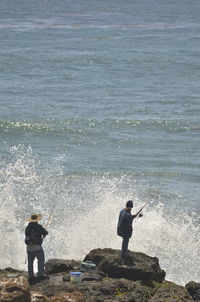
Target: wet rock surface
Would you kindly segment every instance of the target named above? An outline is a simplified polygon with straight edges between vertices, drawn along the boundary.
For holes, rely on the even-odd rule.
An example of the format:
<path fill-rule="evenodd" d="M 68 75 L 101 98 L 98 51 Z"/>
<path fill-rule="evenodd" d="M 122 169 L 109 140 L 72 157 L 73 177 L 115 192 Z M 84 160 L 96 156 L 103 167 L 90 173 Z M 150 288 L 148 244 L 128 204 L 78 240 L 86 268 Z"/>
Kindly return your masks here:
<path fill-rule="evenodd" d="M 115 278 L 126 278 L 134 281 L 139 280 L 146 281 L 151 280 L 161 282 L 164 280 L 166 274 L 165 271 L 160 268 L 158 258 L 149 256 L 143 253 L 130 252 L 126 257 L 122 258 L 119 254 L 119 250 L 107 249 L 94 249 L 85 257 L 84 261 L 89 260 L 94 262 L 99 270 L 105 273 L 110 277 Z"/>
<path fill-rule="evenodd" d="M 177 285 L 172 282 L 166 281 L 162 282 L 164 283 L 155 284 L 155 287 L 154 292 L 152 298 L 147 301 L 150 302 L 174 302 L 193 302 L 193 300 L 192 298 L 185 287 Z"/>
<path fill-rule="evenodd" d="M 5 269 L 0 271 L 0 283 L 1 285 L 0 298 L 6 290 L 6 283 L 13 285 L 7 288 L 12 288 L 11 293 L 15 292 L 15 294 L 9 296 L 9 300 L 0 300 L 0 302 L 4 301 L 15 302 L 58 302 L 62 301 L 79 302 L 174 302 L 190 302 L 199 301 L 199 283 L 191 282 L 184 287 L 165 280 L 165 272 L 161 269 L 157 258 L 148 256 L 144 254 L 131 252 L 126 259 L 119 257 L 119 251 L 110 249 L 94 249 L 85 257 L 84 261 L 89 260 L 94 262 L 97 266 L 96 272 L 87 271 L 82 274 L 82 281 L 77 283 L 70 281 L 70 272 L 75 271 L 80 271 L 81 261 L 54 259 L 47 261 L 46 266 L 49 275 L 49 279 L 36 282 L 29 285 L 26 278 L 27 272 L 23 272 L 11 269 L 7 270 Z"/>
<path fill-rule="evenodd" d="M 80 269 L 81 261 L 70 260 L 56 259 L 49 259 L 45 264 L 45 270 L 47 274 L 52 274 L 64 272 L 67 272 L 71 270 L 75 270 L 75 271 Z"/>
<path fill-rule="evenodd" d="M 192 296 L 195 301 L 200 302 L 200 283 L 198 283 L 196 282 L 192 281 L 186 284 L 186 288 L 191 296 Z"/>

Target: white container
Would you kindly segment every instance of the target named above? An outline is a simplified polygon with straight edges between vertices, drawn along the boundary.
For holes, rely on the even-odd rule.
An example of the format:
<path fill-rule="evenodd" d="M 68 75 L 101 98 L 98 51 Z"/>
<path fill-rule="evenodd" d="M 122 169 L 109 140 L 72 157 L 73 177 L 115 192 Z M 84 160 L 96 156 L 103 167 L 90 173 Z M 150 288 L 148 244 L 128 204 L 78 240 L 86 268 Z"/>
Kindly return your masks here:
<path fill-rule="evenodd" d="M 70 275 L 70 282 L 76 282 L 77 283 L 82 281 L 82 273 L 80 272 L 71 272 Z"/>

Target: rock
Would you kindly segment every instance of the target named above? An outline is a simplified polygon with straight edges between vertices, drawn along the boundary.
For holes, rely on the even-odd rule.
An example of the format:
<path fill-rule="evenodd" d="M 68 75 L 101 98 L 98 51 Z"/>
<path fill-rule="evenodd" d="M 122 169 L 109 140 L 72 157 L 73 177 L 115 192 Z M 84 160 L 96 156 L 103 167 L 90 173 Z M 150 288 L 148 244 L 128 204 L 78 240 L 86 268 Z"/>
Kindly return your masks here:
<path fill-rule="evenodd" d="M 30 290 L 29 285 L 27 279 L 22 276 L 15 278 L 0 278 L 0 302 L 30 302 L 31 300 Z"/>
<path fill-rule="evenodd" d="M 165 273 L 160 267 L 157 258 L 148 256 L 142 253 L 130 252 L 127 257 L 123 258 L 119 256 L 119 251 L 111 249 L 94 249 L 86 256 L 85 260 L 93 261 L 97 266 L 96 271 L 83 272 L 83 277 L 81 282 L 70 282 L 69 275 L 71 271 L 79 271 L 81 266 L 81 261 L 54 259 L 47 261 L 47 270 L 49 274 L 49 279 L 42 280 L 38 280 L 29 286 L 27 279 L 23 276 L 27 276 L 27 272 L 22 272 L 9 268 L 0 272 L 0 302 L 82 302 L 196 302 L 200 302 L 199 298 L 200 284 L 195 282 L 189 282 L 185 287 L 177 285 L 172 282 L 164 280 Z"/>
<path fill-rule="evenodd" d="M 133 281 L 125 279 L 115 279 L 105 278 L 102 283 L 96 286 L 96 290 L 98 290 L 98 296 L 102 302 L 111 300 L 109 301 L 124 301 L 124 302 L 128 301 L 147 302 L 147 298 L 151 297 L 151 295 L 152 289 L 147 287 L 143 285 L 141 281 Z M 90 300 L 94 302 L 96 301 L 94 300 Z"/>
<path fill-rule="evenodd" d="M 93 272 L 94 273 L 89 272 L 85 272 L 84 274 L 83 272 L 83 276 L 82 281 L 100 281 L 105 277 L 104 274 L 97 273 Z"/>
<path fill-rule="evenodd" d="M 69 272 L 70 270 L 74 270 L 76 271 L 80 269 L 81 262 L 79 261 L 72 260 L 54 259 L 49 259 L 45 264 L 45 270 L 47 274 L 53 274 L 63 272 Z"/>
<path fill-rule="evenodd" d="M 192 297 L 194 301 L 196 301 L 200 302 L 200 283 L 197 283 L 193 281 L 192 281 L 188 283 L 187 283 L 185 287 L 186 287 L 187 290 Z"/>
<path fill-rule="evenodd" d="M 101 274 L 94 272 L 90 273 L 92 272 L 84 272 L 82 275 L 82 282 L 87 281 L 101 281 L 103 278 L 104 276 L 105 275 Z M 68 281 L 69 283 L 70 279 L 70 275 L 69 274 L 64 276 L 63 277 L 63 281 Z"/>
<path fill-rule="evenodd" d="M 142 284 L 142 281 L 133 281 L 125 279 L 112 279 L 107 277 L 102 280 L 102 282 L 95 283 L 91 283 L 88 287 L 88 289 L 85 293 L 87 300 L 85 301 L 90 302 L 107 302 L 105 301 L 114 302 L 128 302 L 132 301 L 143 302 L 148 302 L 147 298 L 151 297 L 152 289 L 147 287 Z"/>
<path fill-rule="evenodd" d="M 5 273 L 9 272 L 10 273 L 23 273 L 23 271 L 19 270 L 9 267 L 8 267 L 4 269 L 0 269 L 0 273 Z"/>
<path fill-rule="evenodd" d="M 47 296 L 37 292 L 33 292 L 31 296 L 31 302 L 84 302 L 86 301 L 84 296 L 83 294 L 78 292 L 70 293 L 62 292 L 51 297 L 47 297 Z"/>
<path fill-rule="evenodd" d="M 146 282 L 150 280 L 158 282 L 162 282 L 166 276 L 165 271 L 160 268 L 158 258 L 149 256 L 143 253 L 130 252 L 124 259 L 119 255 L 120 251 L 111 249 L 94 249 L 85 257 L 84 261 L 88 260 L 93 262 L 97 265 L 97 269 L 105 273 L 112 278 L 124 278 L 135 281 L 137 280 L 141 280 Z"/>
<path fill-rule="evenodd" d="M 86 301 L 84 296 L 83 294 L 78 292 L 73 292 L 75 293 L 61 293 L 55 296 L 50 298 L 49 301 L 54 302 L 84 302 Z"/>
<path fill-rule="evenodd" d="M 148 302 L 142 298 L 147 296 L 151 297 L 151 294 L 148 295 L 148 292 L 152 293 L 152 289 L 147 287 L 143 285 L 141 281 L 134 281 L 123 279 L 114 279 L 107 277 L 102 278 L 102 276 L 98 277 L 98 274 L 95 273 L 92 280 L 87 280 L 89 277 L 88 273 L 86 273 L 86 280 L 78 283 L 70 282 L 63 281 L 64 273 L 50 275 L 50 279 L 31 285 L 31 292 L 40 292 L 47 296 L 48 298 L 56 295 L 61 292 L 70 293 L 81 292 L 85 296 L 86 302 L 104 302 L 108 300 L 112 301 L 127 301 L 128 298 L 132 296 L 137 297 L 137 302 Z M 94 280 L 99 278 L 102 280 Z"/>
<path fill-rule="evenodd" d="M 31 302 L 49 302 L 49 298 L 47 296 L 37 292 L 32 292 L 31 295 Z"/>
<path fill-rule="evenodd" d="M 158 283 L 155 285 L 155 289 L 153 295 L 148 301 L 149 302 L 194 302 L 194 301 L 187 291 L 185 287 L 177 285 L 174 283 L 169 281 L 165 281 L 162 283 Z"/>

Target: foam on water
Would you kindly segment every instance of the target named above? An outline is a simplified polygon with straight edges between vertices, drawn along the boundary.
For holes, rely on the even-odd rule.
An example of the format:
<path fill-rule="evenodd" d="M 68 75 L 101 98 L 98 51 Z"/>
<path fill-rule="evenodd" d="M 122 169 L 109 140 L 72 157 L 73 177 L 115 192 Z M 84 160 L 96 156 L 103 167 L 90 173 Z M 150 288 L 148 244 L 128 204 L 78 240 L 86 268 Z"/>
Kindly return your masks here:
<path fill-rule="evenodd" d="M 190 280 L 199 281 L 199 274 L 200 260 L 199 256 L 200 244 L 199 226 L 196 222 L 194 216 L 177 207 L 175 199 L 173 206 L 168 206 L 166 200 L 162 200 L 162 197 L 154 196 L 147 184 L 142 184 L 132 177 L 124 174 L 114 175 L 110 173 L 99 174 L 95 173 L 63 173 L 62 158 L 55 158 L 50 162 L 42 163 L 33 153 L 30 147 L 17 146 L 10 149 L 5 160 L 1 160 L 0 175 L 0 184 L 1 188 L 0 199 L 0 226 L 1 230 L 0 263 L 1 268 L 9 266 L 24 269 L 25 249 L 23 232 L 26 224 L 26 219 L 31 213 L 38 212 L 44 215 L 42 223 L 46 225 L 51 217 L 49 226 L 48 224 L 49 235 L 45 238 L 44 245 L 47 259 L 54 257 L 69 259 L 82 259 L 91 249 L 109 247 L 119 249 L 121 245 L 121 238 L 116 235 L 116 229 L 119 211 L 128 199 L 133 199 L 135 204 L 133 212 L 137 211 L 147 200 L 151 199 L 149 206 L 143 210 L 144 218 L 134 220 L 134 231 L 129 248 L 135 251 L 140 251 L 159 258 L 160 264 L 167 274 L 166 279 L 174 281 L 180 284 L 184 284 Z"/>

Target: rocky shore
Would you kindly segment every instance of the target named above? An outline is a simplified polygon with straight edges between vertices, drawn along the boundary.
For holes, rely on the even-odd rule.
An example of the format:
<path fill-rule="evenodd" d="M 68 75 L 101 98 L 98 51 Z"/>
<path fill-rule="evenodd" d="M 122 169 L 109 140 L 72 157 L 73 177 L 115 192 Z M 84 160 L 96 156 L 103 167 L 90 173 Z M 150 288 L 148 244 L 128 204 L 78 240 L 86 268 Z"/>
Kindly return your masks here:
<path fill-rule="evenodd" d="M 166 275 L 165 271 L 160 268 L 159 261 L 156 257 L 151 257 L 143 253 L 130 252 L 125 258 L 119 257 L 119 250 L 107 249 L 94 249 L 85 257 L 84 262 L 90 261 L 96 265 L 96 271 L 87 271 L 82 273 L 82 282 L 70 282 L 70 272 L 75 272 L 80 271 L 82 261 L 55 259 L 48 260 L 46 263 L 46 269 L 49 279 L 29 284 L 27 278 L 27 272 L 19 271 L 12 268 L 0 269 L 0 302 L 70 302 L 167 302 L 200 302 L 200 283 L 192 281 L 184 286 L 178 285 L 165 279 Z"/>

